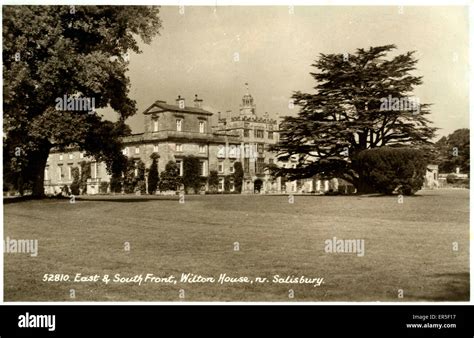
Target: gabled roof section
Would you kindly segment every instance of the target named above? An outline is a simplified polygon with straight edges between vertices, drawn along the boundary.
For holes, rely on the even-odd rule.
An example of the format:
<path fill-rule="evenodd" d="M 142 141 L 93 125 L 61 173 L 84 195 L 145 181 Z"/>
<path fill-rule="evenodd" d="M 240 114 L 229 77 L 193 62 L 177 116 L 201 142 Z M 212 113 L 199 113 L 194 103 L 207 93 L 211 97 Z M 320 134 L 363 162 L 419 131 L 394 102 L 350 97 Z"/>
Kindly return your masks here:
<path fill-rule="evenodd" d="M 214 114 L 210 112 L 200 108 L 188 106 L 183 107 L 185 108 L 180 108 L 179 106 L 175 105 L 167 104 L 166 101 L 157 100 L 148 108 L 143 112 L 143 114 L 147 114 L 158 113 L 167 111 L 176 112 L 181 112 L 188 113 L 205 115 L 210 116 Z"/>

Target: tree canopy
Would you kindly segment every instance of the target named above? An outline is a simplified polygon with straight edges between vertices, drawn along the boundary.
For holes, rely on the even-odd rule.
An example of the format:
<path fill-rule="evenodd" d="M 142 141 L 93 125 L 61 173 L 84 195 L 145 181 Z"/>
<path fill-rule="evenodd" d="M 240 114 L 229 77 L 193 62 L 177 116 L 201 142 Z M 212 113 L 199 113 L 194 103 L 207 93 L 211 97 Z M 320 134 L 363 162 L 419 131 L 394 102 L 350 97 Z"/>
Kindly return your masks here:
<path fill-rule="evenodd" d="M 439 171 L 443 173 L 450 173 L 454 172 L 458 166 L 463 173 L 469 173 L 470 169 L 470 130 L 466 128 L 463 129 L 458 129 L 446 137 L 444 136 L 439 140 L 435 144 L 438 151 L 438 157 Z"/>
<path fill-rule="evenodd" d="M 16 173 L 26 181 L 33 181 L 33 194 L 38 196 L 44 193 L 43 187 L 44 169 L 49 152 L 52 148 L 61 149 L 75 147 L 100 160 L 106 160 L 109 168 L 121 147 L 119 137 L 130 132 L 123 122 L 136 112 L 136 102 L 129 98 L 130 81 L 126 75 L 128 68 L 128 52 L 140 53 L 138 38 L 148 44 L 161 28 L 158 7 L 142 6 L 3 6 L 3 67 L 4 89 L 4 152 L 7 161 L 15 162 Z M 88 111 L 75 109 L 57 110 L 56 101 L 66 96 L 93 99 L 94 108 Z M 94 109 L 108 107 L 118 113 L 118 122 L 114 123 L 102 119 Z"/>
<path fill-rule="evenodd" d="M 275 168 L 274 174 L 293 179 L 311 177 L 317 174 L 326 178 L 341 177 L 358 186 L 360 177 L 352 163 L 352 159 L 363 150 L 385 146 L 408 146 L 421 147 L 429 144 L 436 131 L 427 118 L 429 111 L 429 104 L 420 103 L 412 93 L 415 87 L 422 84 L 422 77 L 412 75 L 417 62 L 412 51 L 389 58 L 388 54 L 396 49 L 396 45 L 386 45 L 367 49 L 357 49 L 353 54 L 321 54 L 312 66 L 316 69 L 311 75 L 316 82 L 314 93 L 295 92 L 292 97 L 295 105 L 300 108 L 297 116 L 286 116 L 280 126 L 280 140 L 272 149 L 278 152 L 279 160 L 286 161 L 292 157 L 297 160 L 296 168 Z"/>

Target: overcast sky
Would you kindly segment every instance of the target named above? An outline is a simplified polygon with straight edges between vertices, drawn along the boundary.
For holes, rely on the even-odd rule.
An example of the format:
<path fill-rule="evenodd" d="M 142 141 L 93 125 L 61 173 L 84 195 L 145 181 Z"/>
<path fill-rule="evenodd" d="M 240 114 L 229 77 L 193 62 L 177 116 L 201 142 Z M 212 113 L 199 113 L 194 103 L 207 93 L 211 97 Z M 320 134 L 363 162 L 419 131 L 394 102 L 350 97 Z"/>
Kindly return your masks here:
<path fill-rule="evenodd" d="M 414 92 L 423 103 L 433 103 L 431 118 L 435 126 L 441 128 L 438 135 L 446 135 L 459 128 L 469 128 L 468 55 L 468 12 L 466 7 L 403 7 L 402 14 L 399 7 L 294 7 L 294 14 L 287 6 L 277 7 L 216 7 L 188 7 L 184 7 L 184 14 L 180 13 L 179 7 L 162 7 L 161 12 L 163 29 L 150 45 L 142 45 L 143 54 L 130 54 L 131 97 L 137 101 L 139 112 L 127 121 L 134 132 L 143 132 L 143 111 L 159 98 L 173 104 L 178 95 L 184 96 L 188 105 L 197 93 L 204 101 L 204 107 L 213 112 L 231 110 L 236 115 L 247 81 L 257 107 L 257 114 L 261 116 L 267 111 L 272 117 L 296 114 L 288 108 L 288 103 L 293 91 L 313 92 L 314 80 L 308 73 L 314 69 L 310 66 L 320 53 L 352 53 L 355 49 L 396 43 L 400 54 L 414 49 L 419 62 L 416 74 L 424 76 L 424 83 Z M 237 52 L 239 60 L 235 61 Z"/>

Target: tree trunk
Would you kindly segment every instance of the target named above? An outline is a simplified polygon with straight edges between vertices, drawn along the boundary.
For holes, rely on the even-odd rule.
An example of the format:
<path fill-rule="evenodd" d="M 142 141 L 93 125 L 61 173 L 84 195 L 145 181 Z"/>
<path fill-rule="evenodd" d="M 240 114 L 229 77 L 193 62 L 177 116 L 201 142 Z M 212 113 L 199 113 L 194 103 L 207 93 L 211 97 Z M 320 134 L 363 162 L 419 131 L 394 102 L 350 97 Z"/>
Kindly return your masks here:
<path fill-rule="evenodd" d="M 42 198 L 45 196 L 44 187 L 44 173 L 48 156 L 51 148 L 50 146 L 44 146 L 32 155 L 29 160 L 31 164 L 31 169 L 30 173 L 32 174 L 31 179 L 33 181 L 32 192 L 32 197 L 37 198 Z"/>

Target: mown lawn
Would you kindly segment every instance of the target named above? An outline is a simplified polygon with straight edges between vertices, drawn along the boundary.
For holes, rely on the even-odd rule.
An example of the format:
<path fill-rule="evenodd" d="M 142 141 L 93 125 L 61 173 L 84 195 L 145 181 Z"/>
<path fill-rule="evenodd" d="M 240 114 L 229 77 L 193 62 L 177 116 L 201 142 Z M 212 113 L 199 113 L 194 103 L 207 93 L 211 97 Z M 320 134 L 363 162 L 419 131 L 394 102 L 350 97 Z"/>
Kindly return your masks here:
<path fill-rule="evenodd" d="M 419 192 L 415 197 L 406 197 L 400 205 L 397 197 L 319 196 L 295 196 L 294 203 L 289 203 L 287 196 L 246 196 L 242 195 L 208 196 L 187 196 L 183 205 L 173 198 L 119 197 L 96 197 L 71 203 L 67 200 L 28 201 L 4 204 L 4 235 L 14 239 L 37 239 L 39 244 L 38 257 L 32 257 L 27 254 L 5 254 L 5 301 L 360 301 L 469 301 L 469 190 L 439 190 Z M 69 274 L 72 280 L 77 272 L 86 275 L 103 274 L 129 276 L 151 273 L 157 276 L 175 275 L 179 279 L 182 272 L 217 277 L 222 273 L 233 276 L 266 277 L 271 280 L 274 275 L 288 275 L 325 278 L 322 285 L 262 283 L 240 284 L 194 283 L 159 284 L 147 283 L 142 285 L 98 282 L 42 282 L 44 274 Z M 325 240 L 334 238 L 342 239 L 364 239 L 365 256 L 347 253 L 325 253 Z M 458 251 L 453 251 L 453 242 L 458 242 Z M 403 289 L 403 298 L 398 297 Z"/>

